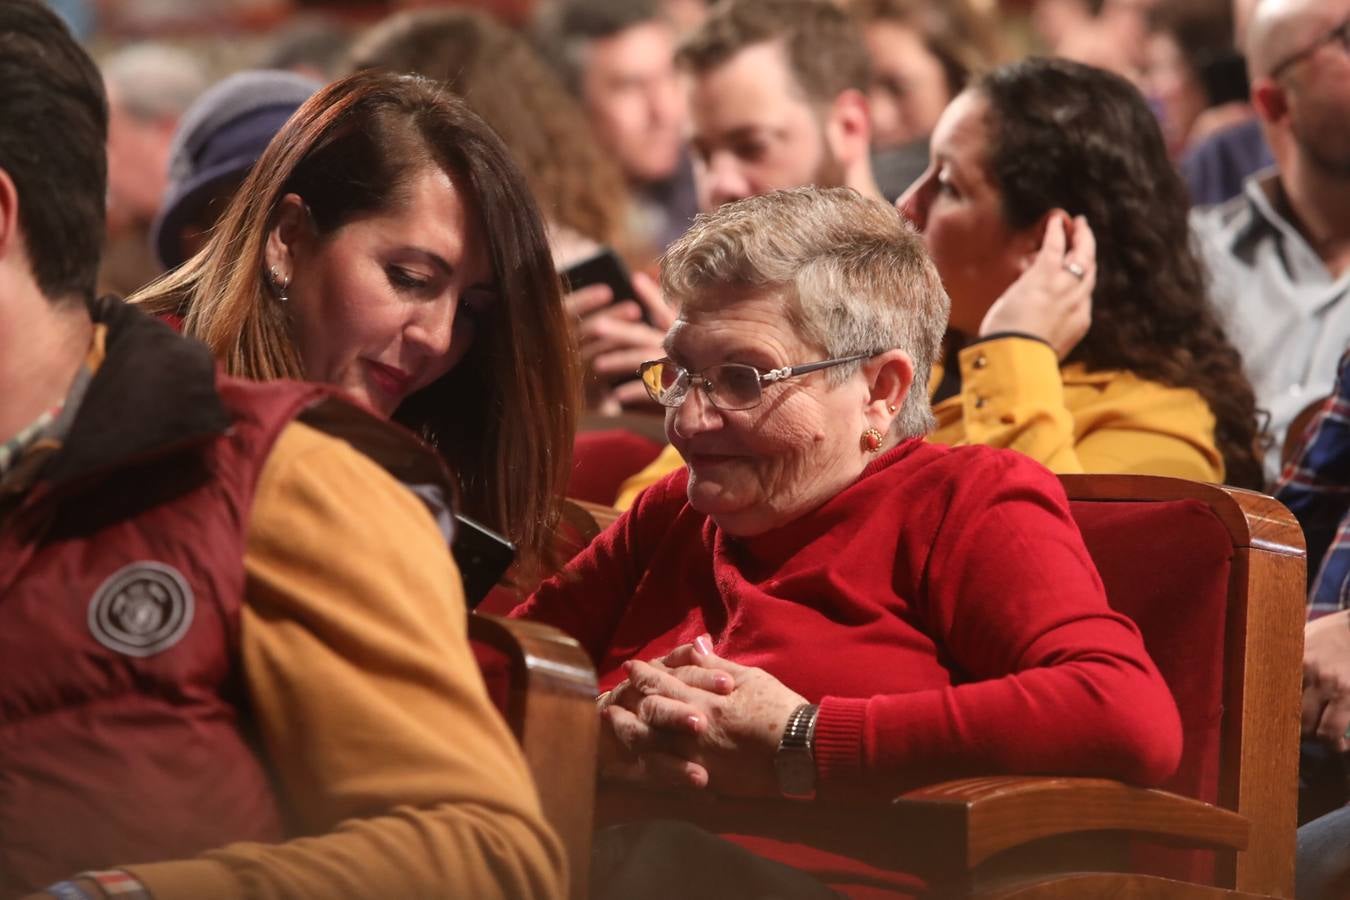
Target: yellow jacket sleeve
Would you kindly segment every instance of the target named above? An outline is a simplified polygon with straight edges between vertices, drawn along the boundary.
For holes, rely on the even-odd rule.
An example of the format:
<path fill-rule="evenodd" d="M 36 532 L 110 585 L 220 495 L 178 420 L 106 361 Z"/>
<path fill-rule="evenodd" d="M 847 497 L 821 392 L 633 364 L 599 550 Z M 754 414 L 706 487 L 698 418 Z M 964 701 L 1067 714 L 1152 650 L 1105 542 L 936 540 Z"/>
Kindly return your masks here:
<path fill-rule="evenodd" d="M 1087 372 L 1079 365 L 1060 366 L 1053 350 L 1041 341 L 1017 337 L 1004 337 L 972 345 L 959 352 L 962 393 L 937 405 L 938 427 L 930 439 L 945 444 L 977 444 L 1015 449 L 1040 462 L 1056 473 L 1133 473 L 1177 476 L 1204 481 L 1222 481 L 1225 470 L 1214 439 L 1214 414 L 1195 390 L 1169 387 L 1122 371 Z"/>
<path fill-rule="evenodd" d="M 432 518 L 417 498 L 347 444 L 295 423 L 282 434 L 260 476 L 244 559 L 249 583 L 241 620 L 242 665 L 255 723 L 293 833 L 304 836 L 278 845 L 234 844 L 207 853 L 198 859 L 129 867 L 158 900 L 227 898 L 560 897 L 566 892 L 565 858 L 560 843 L 544 821 L 523 757 L 505 724 L 492 708 L 466 639 L 466 614 L 458 573 Z"/>

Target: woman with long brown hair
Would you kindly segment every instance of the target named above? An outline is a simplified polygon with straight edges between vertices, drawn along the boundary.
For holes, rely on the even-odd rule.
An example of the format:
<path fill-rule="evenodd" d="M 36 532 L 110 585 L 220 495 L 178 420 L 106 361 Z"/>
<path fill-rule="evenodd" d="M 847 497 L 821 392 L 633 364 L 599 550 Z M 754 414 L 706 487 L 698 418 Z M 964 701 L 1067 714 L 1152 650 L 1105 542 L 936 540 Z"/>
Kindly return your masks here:
<path fill-rule="evenodd" d="M 541 558 L 569 470 L 575 411 L 574 354 L 543 222 L 522 174 L 501 141 L 481 119 L 439 85 L 418 77 L 364 72 L 333 83 L 306 102 L 271 142 L 218 224 L 208 244 L 187 263 L 131 298 L 153 313 L 180 318 L 184 332 L 207 343 L 231 374 L 256 379 L 295 378 L 334 383 L 373 409 L 409 427 L 438 449 L 458 478 L 461 509 L 516 541 L 527 569 Z"/>

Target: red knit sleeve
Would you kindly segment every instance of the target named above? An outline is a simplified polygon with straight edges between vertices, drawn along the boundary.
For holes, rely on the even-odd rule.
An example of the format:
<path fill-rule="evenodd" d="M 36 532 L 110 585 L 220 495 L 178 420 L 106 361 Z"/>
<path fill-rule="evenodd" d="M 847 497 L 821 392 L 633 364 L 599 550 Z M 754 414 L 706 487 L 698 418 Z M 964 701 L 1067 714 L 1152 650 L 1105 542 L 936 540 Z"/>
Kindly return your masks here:
<path fill-rule="evenodd" d="M 1042 468 L 1011 453 L 985 456 L 986 472 L 967 472 L 949 496 L 933 536 L 924 583 L 926 624 L 956 674 L 953 687 L 862 699 L 824 698 L 817 727 L 817 757 L 822 785 L 866 784 L 870 790 L 895 789 L 949 777 L 990 773 L 1047 773 L 1096 775 L 1145 784 L 1161 782 L 1176 767 L 1181 747 L 1181 726 L 1172 696 L 1145 651 L 1134 623 L 1108 609 L 1103 587 L 1072 519 L 1060 483 Z"/>
<path fill-rule="evenodd" d="M 599 666 L 627 604 L 647 568 L 651 551 L 657 546 L 667 526 L 685 504 L 686 472 L 682 469 L 652 485 L 640 495 L 635 503 L 558 574 L 544 583 L 508 615 L 539 621 L 559 628 L 577 640 Z"/>

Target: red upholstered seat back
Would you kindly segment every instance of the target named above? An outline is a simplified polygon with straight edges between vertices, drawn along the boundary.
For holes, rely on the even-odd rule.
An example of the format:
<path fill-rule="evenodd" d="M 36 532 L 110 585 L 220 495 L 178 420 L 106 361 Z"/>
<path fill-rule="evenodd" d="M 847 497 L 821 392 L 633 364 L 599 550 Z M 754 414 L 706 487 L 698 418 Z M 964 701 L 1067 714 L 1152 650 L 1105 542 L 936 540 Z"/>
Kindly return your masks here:
<path fill-rule="evenodd" d="M 1102 577 L 1112 607 L 1136 621 L 1149 651 L 1176 699 L 1183 724 L 1184 746 L 1181 764 L 1164 789 L 1213 803 L 1218 801 L 1221 753 L 1225 632 L 1233 551 L 1229 531 L 1205 504 L 1197 500 L 1123 502 L 1072 500 L 1071 509 Z M 1145 871 L 1204 882 L 1213 879 L 1213 853 L 1142 847 L 1137 862 Z"/>
<path fill-rule="evenodd" d="M 613 505 L 623 482 L 643 469 L 662 451 L 663 444 L 625 429 L 609 429 L 577 433 L 573 450 L 573 470 L 567 489 L 567 496 L 604 505 Z"/>

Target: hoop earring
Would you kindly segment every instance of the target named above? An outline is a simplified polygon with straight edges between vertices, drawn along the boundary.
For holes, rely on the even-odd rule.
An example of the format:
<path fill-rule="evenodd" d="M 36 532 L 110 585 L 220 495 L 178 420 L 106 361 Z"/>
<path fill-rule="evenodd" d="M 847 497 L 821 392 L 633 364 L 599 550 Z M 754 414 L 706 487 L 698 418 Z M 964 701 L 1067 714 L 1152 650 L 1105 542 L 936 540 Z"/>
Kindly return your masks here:
<path fill-rule="evenodd" d="M 284 304 L 288 303 L 289 299 L 287 291 L 291 281 L 289 277 L 283 279 L 277 267 L 273 266 L 269 268 L 270 282 L 272 288 L 276 294 L 278 301 Z"/>
<path fill-rule="evenodd" d="M 877 453 L 881 448 L 884 438 L 883 434 L 878 430 L 874 428 L 868 428 L 862 433 L 861 440 L 862 449 L 870 453 Z"/>

